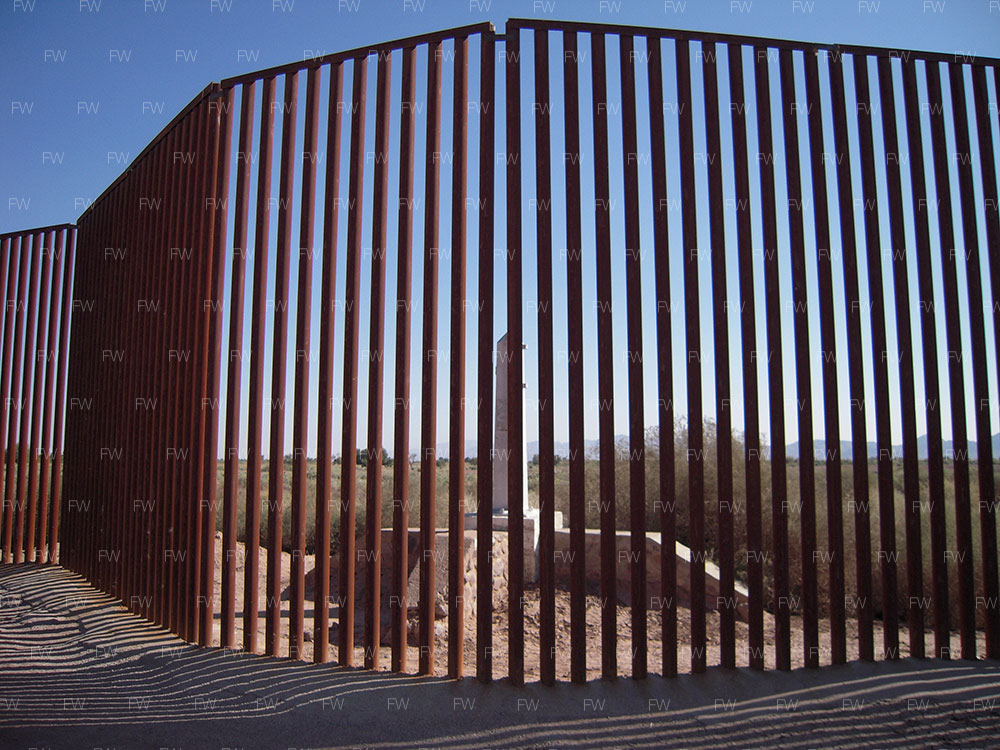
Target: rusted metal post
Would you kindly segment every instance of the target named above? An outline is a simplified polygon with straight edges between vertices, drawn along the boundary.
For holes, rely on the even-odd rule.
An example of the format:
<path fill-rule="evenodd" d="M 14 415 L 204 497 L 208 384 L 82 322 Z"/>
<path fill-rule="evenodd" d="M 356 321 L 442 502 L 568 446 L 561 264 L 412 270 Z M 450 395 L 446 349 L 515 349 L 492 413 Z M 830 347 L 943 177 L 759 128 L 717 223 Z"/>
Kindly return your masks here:
<path fill-rule="evenodd" d="M 350 153 L 349 195 L 353 198 L 349 202 L 346 274 L 342 439 L 340 550 L 338 663 L 343 666 L 354 666 L 355 571 L 356 483 L 357 411 L 358 376 L 360 260 L 362 249 L 362 207 L 356 197 L 363 194 L 364 172 L 365 114 L 368 56 L 361 56 L 354 59 Z"/>
<path fill-rule="evenodd" d="M 10 550 L 14 508 L 7 495 L 7 487 L 12 470 L 13 451 L 15 444 L 15 412 L 10 411 L 10 405 L 17 400 L 16 392 L 19 388 L 17 378 L 17 367 L 21 357 L 20 348 L 20 335 L 14 336 L 15 330 L 21 331 L 24 285 L 27 278 L 25 260 L 28 256 L 30 238 L 23 234 L 17 237 L 16 247 L 12 241 L 8 246 L 10 254 L 9 262 L 11 269 L 7 277 L 5 302 L 2 376 L 3 398 L 0 408 L 0 442 L 3 446 L 4 472 L 4 494 L 2 515 L 2 560 L 7 563 L 11 562 Z"/>
<path fill-rule="evenodd" d="M 918 293 L 922 337 L 924 388 L 927 430 L 927 465 L 930 518 L 935 657 L 947 659 L 950 655 L 950 630 L 948 569 L 945 554 L 947 544 L 944 499 L 943 454 L 936 323 L 930 242 L 929 215 L 930 208 L 927 196 L 920 115 L 920 104 L 915 61 L 903 61 L 903 88 L 914 217 L 917 259 Z M 915 494 L 908 502 L 918 502 Z M 928 86 L 932 77 L 928 68 Z"/>
<path fill-rule="evenodd" d="M 957 245 L 955 239 L 949 160 L 962 164 L 959 158 L 949 156 L 945 133 L 940 67 L 938 63 L 928 63 L 926 69 L 935 181 L 945 316 L 945 343 L 948 361 L 954 491 L 954 516 L 956 549 L 952 552 L 957 568 L 958 589 L 957 594 L 961 659 L 976 659 L 976 628 L 971 516 L 971 500 L 964 363 L 955 353 L 964 351 L 959 313 L 960 302 L 957 278 Z M 951 71 L 952 96 L 957 107 L 965 108 L 963 66 L 955 63 L 948 66 Z M 942 508 L 941 519 L 946 518 Z"/>
<path fill-rule="evenodd" d="M 584 406 L 582 233 L 581 226 L 581 163 L 579 101 L 579 72 L 580 58 L 576 31 L 565 31 L 563 37 L 566 216 L 567 247 L 566 252 L 567 295 L 568 393 L 570 453 L 569 462 L 569 509 L 571 568 L 570 587 L 570 677 L 574 683 L 586 683 L 586 522 Z"/>
<path fill-rule="evenodd" d="M 367 595 L 365 607 L 364 663 L 366 668 L 377 669 L 380 662 L 379 656 L 381 627 L 381 521 L 383 494 L 382 480 L 383 452 L 383 414 L 385 298 L 385 266 L 387 211 L 391 67 L 391 54 L 378 54 L 376 96 L 372 222 L 371 275 L 370 295 L 371 303 L 368 374 L 369 388 L 368 397 L 366 511 L 366 579 Z"/>
<path fill-rule="evenodd" d="M 669 207 L 667 193 L 665 127 L 661 41 L 659 36 L 647 36 L 653 204 L 653 226 L 656 308 L 659 481 L 658 495 L 653 507 L 659 517 L 661 551 L 660 578 L 660 599 L 662 659 L 661 668 L 663 676 L 676 676 L 677 666 L 676 555 L 668 553 L 676 548 L 676 526 L 673 382 L 673 356 L 671 319 L 668 223 Z M 580 468 L 579 493 L 583 493 L 583 468 Z M 579 443 L 582 463 L 583 439 L 581 422 Z"/>
<path fill-rule="evenodd" d="M 921 529 L 918 500 L 920 491 L 915 412 L 914 368 L 910 314 L 907 251 L 904 231 L 902 190 L 899 159 L 886 160 L 886 179 L 890 210 L 890 240 L 896 308 L 897 344 L 903 446 L 905 534 L 906 538 L 909 651 L 911 656 L 921 659 L 924 655 L 924 615 L 920 606 L 923 596 Z M 896 111 L 891 58 L 881 57 L 878 61 L 880 92 L 879 100 L 882 106 L 883 139 L 886 153 L 899 154 Z"/>
<path fill-rule="evenodd" d="M 780 314 L 776 216 L 769 73 L 769 52 L 767 47 L 757 46 L 754 51 L 758 138 L 760 174 L 764 254 L 768 376 L 769 380 L 769 410 L 771 433 L 772 523 L 772 554 L 773 558 L 776 665 L 779 670 L 790 670 L 790 610 L 787 538 L 788 506 L 787 502 L 782 341 Z"/>
<path fill-rule="evenodd" d="M 258 647 L 260 517 L 262 504 L 261 489 L 263 394 L 263 381 L 266 358 L 265 347 L 265 309 L 267 293 L 268 257 L 274 126 L 275 78 L 269 77 L 264 80 L 261 101 L 261 123 L 257 193 L 255 214 L 256 218 L 251 323 L 251 358 L 249 378 L 246 521 L 245 539 L 246 549 L 245 572 L 243 649 L 254 653 Z"/>
<path fill-rule="evenodd" d="M 733 489 L 732 426 L 729 350 L 729 304 L 727 292 L 725 226 L 718 87 L 717 46 L 706 42 L 702 48 L 703 74 L 705 98 L 706 144 L 708 154 L 709 196 L 713 315 L 714 327 L 716 429 L 717 443 L 717 506 L 719 543 L 719 566 L 720 662 L 723 667 L 735 668 L 735 625 L 736 611 L 735 588 L 735 564 L 733 544 L 735 501 Z"/>
<path fill-rule="evenodd" d="M 495 36 L 492 29 L 481 33 L 480 83 L 479 204 L 478 358 L 477 461 L 477 603 L 476 671 L 478 680 L 485 683 L 492 681 L 493 541 L 492 505 L 493 501 L 493 407 L 494 297 L 493 290 L 494 268 L 494 182 L 495 176 L 494 153 L 495 129 Z"/>
<path fill-rule="evenodd" d="M 704 440 L 701 358 L 700 294 L 696 207 L 694 201 L 684 200 L 682 206 L 682 243 L 684 277 L 686 369 L 688 408 L 688 465 L 689 545 L 691 550 L 690 571 L 691 663 L 693 672 L 703 672 L 706 666 L 705 557 L 705 519 Z M 692 93 L 689 43 L 679 39 L 676 44 L 676 65 L 682 190 L 687 197 L 695 193 Z"/>
<path fill-rule="evenodd" d="M 208 104 L 213 133 L 212 169 L 208 176 L 210 189 L 203 206 L 210 231 L 206 232 L 206 251 L 210 253 L 209 275 L 206 281 L 207 293 L 202 297 L 200 314 L 206 318 L 207 333 L 203 352 L 207 359 L 201 406 L 204 423 L 203 446 L 199 455 L 202 462 L 203 546 L 201 572 L 201 587 L 203 602 L 199 632 L 201 645 L 212 645 L 214 638 L 214 615 L 217 604 L 214 597 L 214 574 L 216 558 L 215 536 L 217 516 L 218 480 L 219 405 L 223 316 L 223 304 L 232 131 L 233 90 L 218 91 Z"/>
<path fill-rule="evenodd" d="M 453 113 L 452 139 L 453 145 L 453 165 L 451 206 L 452 216 L 451 246 L 452 250 L 451 281 L 450 389 L 449 431 L 449 534 L 448 631 L 448 676 L 453 679 L 464 677 L 464 633 L 466 601 L 465 590 L 465 522 L 466 502 L 465 479 L 465 450 L 466 266 L 466 221 L 468 113 L 468 37 L 460 36 L 455 40 Z"/>
<path fill-rule="evenodd" d="M 1000 577 L 998 579 L 995 489 L 991 447 L 984 449 L 982 431 L 979 440 L 980 498 L 980 523 L 985 606 L 986 656 L 992 659 L 1000 658 Z M 993 300 L 1000 298 L 1000 267 L 996 253 L 989 250 L 1000 248 L 1000 222 L 992 129 L 985 68 L 973 65 L 972 76 L 983 193 L 987 243 L 986 252 L 989 262 Z M 977 399 L 977 425 L 990 434 L 989 419 L 985 405 Z M 996 342 L 1000 346 L 1000 306 L 993 305 L 994 334 Z M 972 338 L 974 343 L 978 338 L 973 328 Z M 964 197 L 963 206 L 972 205 Z M 968 262 L 973 265 L 974 252 Z M 994 81 L 999 81 L 994 68 Z M 970 288 L 974 279 L 970 273 Z M 970 293 L 973 307 L 975 297 Z"/>
<path fill-rule="evenodd" d="M 17 470 L 14 497 L 14 509 L 13 562 L 18 563 L 24 562 L 24 526 L 27 501 L 28 468 L 31 439 L 31 418 L 35 380 L 32 376 L 36 359 L 33 352 L 38 349 L 35 340 L 40 291 L 40 287 L 48 287 L 39 283 L 40 265 L 43 274 L 48 270 L 50 256 L 45 232 L 38 232 L 34 236 L 30 282 L 27 291 L 28 295 L 23 346 L 22 377 L 20 397 L 18 401 L 19 416 Z M 43 256 L 46 260 L 41 264 Z"/>
<path fill-rule="evenodd" d="M 291 541 L 291 597 L 289 617 L 289 658 L 299 659 L 303 657 L 304 628 L 306 525 L 308 409 L 309 374 L 311 347 L 311 315 L 314 238 L 316 171 L 319 159 L 318 146 L 320 79 L 319 68 L 310 68 L 307 75 L 304 138 L 302 153 L 302 189 L 301 193 L 297 291 L 298 305 L 296 325 L 293 422 Z"/>
<path fill-rule="evenodd" d="M 223 551 L 222 564 L 221 647 L 228 649 L 235 648 L 235 614 L 237 554 L 237 534 L 239 475 L 240 466 L 238 448 L 241 412 L 241 391 L 247 247 L 247 227 L 250 192 L 251 164 L 256 82 L 243 84 L 241 92 L 240 121 L 237 157 L 236 202 L 234 214 L 233 253 L 231 276 L 230 323 L 227 380 L 227 394 L 223 500 Z"/>
<path fill-rule="evenodd" d="M 442 51 L 440 42 L 429 44 L 427 82 L 427 128 L 425 152 L 425 206 L 423 299 L 421 369 L 420 507 L 419 620 L 419 674 L 434 674 L 434 637 L 436 569 L 436 450 L 438 281 L 439 249 L 440 133 L 442 73 L 441 67 Z"/>
<path fill-rule="evenodd" d="M 535 219 L 537 251 L 538 391 L 539 448 L 538 465 L 540 528 L 538 551 L 540 625 L 539 638 L 541 682 L 550 685 L 555 683 L 556 655 L 554 541 L 554 419 L 553 334 L 551 168 L 548 30 L 534 30 L 534 92 L 536 203 Z"/>
<path fill-rule="evenodd" d="M 56 379 L 52 461 L 51 462 L 51 491 L 48 556 L 47 561 L 51 564 L 57 561 L 62 562 L 62 550 L 57 554 L 57 546 L 62 535 L 61 512 L 64 479 L 62 471 L 63 462 L 64 430 L 66 414 L 66 395 L 67 371 L 69 356 L 68 345 L 76 274 L 75 257 L 77 229 L 69 228 L 65 244 L 58 352 L 58 367 Z"/>
<path fill-rule="evenodd" d="M 859 141 L 860 145 L 869 296 L 871 304 L 871 350 L 875 397 L 876 438 L 879 504 L 879 551 L 876 560 L 861 558 L 861 550 L 857 552 L 856 563 L 859 568 L 877 563 L 881 569 L 881 585 L 883 640 L 883 658 L 897 658 L 899 653 L 898 584 L 897 579 L 895 505 L 888 375 L 887 337 L 879 215 L 875 171 L 872 114 L 873 107 L 870 95 L 868 58 L 855 57 L 854 62 Z M 868 631 L 872 606 L 862 607 L 865 622 L 858 625 Z M 859 595 L 863 595 L 863 586 L 859 584 Z M 872 642 L 872 659 L 874 655 L 874 646 Z"/>
<path fill-rule="evenodd" d="M 617 678 L 617 603 L 616 580 L 617 546 L 615 523 L 616 507 L 615 497 L 614 376 L 611 294 L 610 197 L 608 154 L 608 96 L 607 91 L 605 38 L 602 33 L 592 33 L 591 38 L 595 188 L 596 257 L 597 263 L 599 441 L 599 496 L 601 576 L 600 595 L 603 602 L 601 624 L 602 677 L 609 681 Z M 508 402 L 512 413 L 521 413 Z"/>
<path fill-rule="evenodd" d="M 394 436 L 393 493 L 393 529 L 390 613 L 391 625 L 391 669 L 397 672 L 405 671 L 407 664 L 407 635 L 409 563 L 408 559 L 410 484 L 409 404 L 410 394 L 410 336 L 411 326 L 414 152 L 416 99 L 415 48 L 411 46 L 403 50 L 401 90 L 397 276 Z"/>
<path fill-rule="evenodd" d="M 815 460 L 809 330 L 809 300 L 806 286 L 804 225 L 798 128 L 798 112 L 792 51 L 784 48 L 780 53 L 780 88 L 785 157 L 791 263 L 797 423 L 799 443 L 800 527 L 801 544 L 803 653 L 806 667 L 819 667 L 818 600 L 816 565 Z M 825 211 L 825 202 L 816 197 L 817 204 Z M 769 106 L 769 102 L 760 102 L 760 106 Z M 839 438 L 834 449 L 839 451 Z M 814 163 L 813 174 L 819 168 Z"/>
<path fill-rule="evenodd" d="M 281 581 L 284 496 L 284 420 L 287 366 L 287 344 L 289 281 L 292 223 L 292 198 L 294 182 L 294 153 L 298 87 L 297 72 L 285 75 L 282 128 L 281 159 L 279 179 L 278 224 L 275 266 L 273 337 L 270 418 L 270 438 L 268 472 L 268 559 L 267 568 L 265 654 L 277 656 L 281 635 Z"/>
<path fill-rule="evenodd" d="M 633 36 L 622 35 L 619 41 L 622 100 L 621 113 L 625 203 L 625 263 L 627 306 L 627 329 L 629 424 L 629 461 L 630 553 L 632 677 L 640 680 L 647 676 L 646 549 L 645 516 L 646 491 L 645 472 L 645 436 L 643 388 L 642 333 L 642 272 L 640 240 L 639 189 L 638 169 L 639 161 L 636 127 L 635 57 Z"/>
<path fill-rule="evenodd" d="M 855 537 L 858 590 L 854 600 L 858 615 L 859 656 L 864 660 L 874 659 L 870 526 L 868 516 L 868 457 L 864 395 L 864 365 L 862 357 L 861 312 L 850 153 L 847 137 L 846 108 L 841 59 L 831 57 L 829 62 L 833 108 L 845 291 L 848 324 L 849 386 L 850 390 Z M 838 664 L 846 662 L 846 603 L 845 584 L 839 413 L 833 302 L 834 298 L 831 263 L 829 242 L 818 242 L 823 363 L 827 466 L 827 523 L 828 529 L 831 644 L 832 662 Z M 815 129 L 820 131 L 818 102 L 810 112 L 810 118 L 817 118 Z M 807 78 L 814 96 L 818 90 L 818 80 Z M 822 153 L 821 144 L 813 150 L 815 166 L 816 151 Z M 817 174 L 814 167 L 814 194 Z M 810 119 L 810 134 L 815 127 Z"/>
<path fill-rule="evenodd" d="M 340 199 L 340 158 L 342 127 L 341 104 L 343 85 L 343 64 L 331 64 L 327 124 L 327 165 L 325 177 L 324 222 L 321 279 L 317 444 L 317 462 L 315 530 L 316 560 L 314 578 L 314 662 L 321 663 L 328 661 L 329 645 L 330 563 L 332 457 L 331 451 L 332 433 L 334 343 L 337 234 Z"/>

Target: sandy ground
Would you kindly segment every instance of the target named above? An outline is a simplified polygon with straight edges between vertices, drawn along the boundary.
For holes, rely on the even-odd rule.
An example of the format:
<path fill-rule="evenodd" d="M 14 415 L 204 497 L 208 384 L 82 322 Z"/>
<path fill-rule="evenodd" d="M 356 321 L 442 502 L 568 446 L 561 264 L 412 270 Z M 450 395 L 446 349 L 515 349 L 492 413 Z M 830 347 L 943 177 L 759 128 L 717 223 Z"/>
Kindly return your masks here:
<path fill-rule="evenodd" d="M 642 680 L 593 681 L 585 685 L 523 686 L 375 673 L 195 647 L 138 618 L 78 576 L 57 566 L 0 565 L 0 746 L 7 748 L 282 748 L 344 748 L 481 750 L 485 748 L 768 748 L 996 748 L 1000 730 L 1000 663 L 910 659 L 785 672 L 711 669 L 705 674 Z"/>
<path fill-rule="evenodd" d="M 539 647 L 540 603 L 538 587 L 534 586 L 525 590 L 525 680 L 539 680 Z M 559 680 L 570 680 L 570 598 L 568 590 L 556 588 L 556 675 Z M 508 615 L 505 589 L 496 596 L 493 623 L 493 677 L 500 680 L 508 674 Z M 600 678 L 601 658 L 600 600 L 596 591 L 588 594 L 587 615 L 587 679 Z M 617 606 L 617 656 L 619 673 L 624 676 L 632 675 L 631 611 L 627 606 Z M 661 614 L 651 610 L 647 615 L 648 670 L 652 674 L 662 674 Z M 690 609 L 678 606 L 677 664 L 679 673 L 691 672 Z M 282 553 L 282 623 L 280 657 L 289 655 L 288 618 L 291 555 Z M 236 647 L 241 648 L 243 641 L 244 562 L 245 551 L 241 543 L 237 545 Z M 720 665 L 720 637 L 718 612 L 708 612 L 706 619 L 706 659 L 709 666 Z M 447 618 L 435 622 L 434 673 L 439 676 L 447 675 Z M 465 622 L 464 655 L 465 675 L 475 675 L 476 624 L 474 608 Z M 794 615 L 791 619 L 791 660 L 793 669 L 805 666 L 801 618 Z M 747 623 L 737 621 L 736 626 L 736 666 L 749 666 L 749 635 Z M 775 667 L 774 617 L 764 612 L 765 668 Z M 355 664 L 363 664 L 363 597 L 358 596 L 356 612 Z M 409 621 L 408 672 L 416 672 L 419 653 L 416 644 L 417 620 L 413 616 Z M 831 664 L 829 621 L 819 622 L 820 665 Z M 858 660 L 857 620 L 847 620 L 848 660 Z M 337 633 L 338 607 L 330 608 L 331 627 L 329 661 L 337 663 Z M 267 551 L 259 550 L 259 601 L 265 602 Z M 217 541 L 215 601 L 221 603 L 221 536 Z M 883 633 L 880 620 L 875 620 L 874 639 L 877 660 L 882 658 Z M 307 638 L 312 638 L 313 602 L 306 600 L 304 613 Z M 265 617 L 262 609 L 258 618 L 258 643 L 261 654 L 265 641 Z M 380 669 L 388 671 L 391 661 L 391 649 L 384 645 L 380 651 Z M 902 625 L 899 636 L 901 656 L 909 656 L 907 629 Z M 313 642 L 304 642 L 302 659 L 313 660 Z M 217 611 L 214 644 L 220 644 L 221 618 Z M 960 640 L 958 634 L 952 633 L 952 651 L 959 654 Z M 313 570 L 315 560 L 313 555 L 305 555 L 305 571 Z M 985 636 L 979 631 L 977 652 L 985 653 Z M 928 631 L 925 636 L 928 650 L 933 650 L 933 631 Z"/>

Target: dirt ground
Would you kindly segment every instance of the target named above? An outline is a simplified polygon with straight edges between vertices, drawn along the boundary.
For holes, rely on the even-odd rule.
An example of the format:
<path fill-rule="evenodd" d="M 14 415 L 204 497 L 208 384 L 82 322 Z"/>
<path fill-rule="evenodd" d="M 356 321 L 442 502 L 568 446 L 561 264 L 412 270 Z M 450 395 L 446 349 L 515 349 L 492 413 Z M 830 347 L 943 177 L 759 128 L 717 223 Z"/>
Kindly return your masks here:
<path fill-rule="evenodd" d="M 525 592 L 525 681 L 540 679 L 539 658 L 540 598 L 537 586 L 527 586 Z M 559 680 L 570 680 L 570 597 L 568 589 L 557 588 L 555 605 L 556 635 L 556 675 Z M 493 640 L 493 678 L 500 679 L 508 675 L 508 615 L 505 590 L 494 595 Z M 601 604 L 597 592 L 589 592 L 587 606 L 587 679 L 600 677 L 601 666 L 600 617 Z M 630 676 L 632 672 L 631 614 L 629 607 L 618 605 L 617 610 L 617 653 L 619 675 Z M 652 610 L 647 613 L 648 672 L 660 675 L 662 661 L 661 614 Z M 690 609 L 681 605 L 678 609 L 677 640 L 678 673 L 689 673 L 691 669 Z M 289 655 L 288 619 L 291 554 L 282 553 L 282 623 L 279 656 Z M 236 649 L 243 644 L 244 546 L 238 542 L 236 584 Z M 707 664 L 713 666 L 720 664 L 720 619 L 717 611 L 706 614 Z M 447 675 L 447 618 L 435 621 L 434 675 Z M 464 653 L 465 675 L 475 675 L 476 624 L 474 607 L 465 624 Z M 795 669 L 805 665 L 801 617 L 792 615 L 791 667 Z M 409 602 L 411 617 L 408 622 L 407 672 L 416 672 L 419 653 L 416 643 L 417 621 L 412 610 L 415 602 Z M 746 622 L 736 621 L 736 666 L 748 666 L 749 631 Z M 774 617 L 764 612 L 765 668 L 775 668 Z M 312 623 L 313 603 L 307 599 L 304 610 L 306 638 L 302 658 L 307 661 L 313 660 Z M 819 620 L 820 664 L 831 664 L 829 620 Z M 355 664 L 364 663 L 362 644 L 363 598 L 358 596 L 356 609 Z M 849 619 L 847 623 L 847 657 L 849 661 L 858 659 L 857 620 Z M 337 663 L 337 637 L 338 607 L 330 608 L 330 662 Z M 259 602 L 265 602 L 267 551 L 259 551 Z M 221 541 L 220 537 L 216 543 L 215 602 L 221 603 Z M 874 622 L 874 641 L 877 660 L 881 658 L 883 635 L 880 620 Z M 380 650 L 380 670 L 387 671 L 391 663 L 391 648 L 384 644 Z M 265 640 L 265 613 L 262 608 L 258 617 L 258 643 L 261 653 Z M 900 626 L 900 657 L 909 656 L 907 629 Z M 220 644 L 221 618 L 217 610 L 214 644 Z M 977 652 L 985 652 L 985 635 L 977 633 Z M 305 555 L 305 571 L 311 571 L 315 563 L 314 555 Z M 952 651 L 958 654 L 960 641 L 957 633 L 952 633 Z M 930 630 L 925 638 L 929 646 L 934 642 Z"/>

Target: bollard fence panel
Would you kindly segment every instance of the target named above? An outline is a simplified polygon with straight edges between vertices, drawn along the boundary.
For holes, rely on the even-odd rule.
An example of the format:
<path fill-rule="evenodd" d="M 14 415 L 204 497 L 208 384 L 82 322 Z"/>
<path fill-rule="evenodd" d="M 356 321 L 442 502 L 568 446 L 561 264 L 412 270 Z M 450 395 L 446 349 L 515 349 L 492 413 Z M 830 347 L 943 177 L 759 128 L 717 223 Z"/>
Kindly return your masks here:
<path fill-rule="evenodd" d="M 75 223 L 0 235 L 2 561 L 59 561 L 143 616 L 194 643 L 371 669 L 548 683 L 746 667 L 762 670 L 911 657 L 1000 658 L 1000 585 L 994 445 L 1000 345 L 1000 214 L 997 207 L 998 60 L 968 56 L 538 19 L 508 19 L 503 35 L 484 23 L 367 46 L 213 82 L 183 109 Z"/>

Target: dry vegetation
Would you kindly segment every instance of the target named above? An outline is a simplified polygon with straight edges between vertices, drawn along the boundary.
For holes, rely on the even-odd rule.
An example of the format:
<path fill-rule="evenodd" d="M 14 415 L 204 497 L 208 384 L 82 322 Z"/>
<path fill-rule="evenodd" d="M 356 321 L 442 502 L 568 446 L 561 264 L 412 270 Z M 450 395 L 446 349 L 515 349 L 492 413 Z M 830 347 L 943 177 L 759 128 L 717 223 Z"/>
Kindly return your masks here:
<path fill-rule="evenodd" d="M 801 521 L 800 462 L 796 459 L 787 460 L 788 544 L 793 598 L 801 592 Z M 705 423 L 706 547 L 712 560 L 718 562 L 717 443 L 713 422 Z M 857 595 L 856 535 L 852 461 L 842 462 L 844 557 L 847 596 Z M 746 496 L 742 438 L 733 437 L 736 576 L 746 580 Z M 877 464 L 870 460 L 868 468 L 870 529 L 875 617 L 881 616 L 881 572 Z M 675 507 L 678 541 L 689 544 L 686 432 L 679 424 L 675 449 L 676 460 Z M 895 532 L 899 571 L 899 608 L 905 614 L 906 596 L 904 506 L 902 460 L 893 463 L 895 496 Z M 646 529 L 659 530 L 659 512 L 653 502 L 659 498 L 659 439 L 655 427 L 647 435 L 646 468 Z M 931 565 L 929 491 L 926 460 L 920 462 L 921 539 L 925 586 L 924 596 L 931 596 Z M 815 486 L 816 548 L 821 555 L 828 550 L 827 497 L 827 471 L 825 462 L 815 462 Z M 616 462 L 616 514 L 618 529 L 629 528 L 629 495 L 627 445 L 620 445 Z M 971 461 L 972 492 L 972 550 L 977 594 L 983 591 L 978 480 L 976 463 Z M 599 469 L 595 450 L 586 460 L 586 526 L 598 527 L 598 495 Z M 945 460 L 945 501 L 947 524 L 947 550 L 957 551 L 955 524 L 954 462 Z M 771 551 L 771 464 L 766 459 L 762 463 L 761 501 L 764 550 Z M 563 458 L 555 464 L 555 505 L 569 521 L 569 462 Z M 448 526 L 448 460 L 437 460 L 437 526 Z M 306 553 L 314 552 L 315 462 L 308 461 Z M 338 459 L 333 466 L 332 519 L 332 551 L 338 549 L 341 465 Z M 286 458 L 284 469 L 283 536 L 286 551 L 291 537 L 291 460 Z M 381 526 L 391 526 L 393 466 L 383 466 L 383 501 Z M 358 465 L 357 536 L 364 535 L 367 467 Z M 418 523 L 420 463 L 410 464 L 410 525 Z M 477 469 L 476 459 L 465 459 L 466 505 L 471 513 L 475 508 Z M 821 562 L 818 567 L 820 614 L 827 614 L 829 566 Z M 240 463 L 239 541 L 244 541 L 246 484 L 246 464 Z M 530 504 L 537 505 L 538 467 L 534 460 L 527 466 Z M 771 566 L 765 564 L 765 599 L 771 601 L 773 580 Z M 948 562 L 951 592 L 957 592 L 957 566 L 951 557 Z M 266 541 L 267 503 L 263 503 L 261 543 Z M 268 465 L 265 460 L 262 473 L 262 493 L 267 493 Z M 953 625 L 958 623 L 957 603 L 953 595 L 950 604 Z M 218 491 L 222 498 L 223 467 L 219 462 Z"/>

